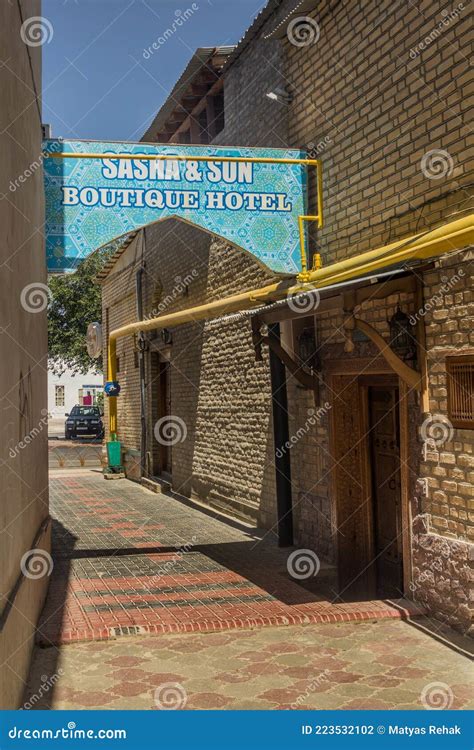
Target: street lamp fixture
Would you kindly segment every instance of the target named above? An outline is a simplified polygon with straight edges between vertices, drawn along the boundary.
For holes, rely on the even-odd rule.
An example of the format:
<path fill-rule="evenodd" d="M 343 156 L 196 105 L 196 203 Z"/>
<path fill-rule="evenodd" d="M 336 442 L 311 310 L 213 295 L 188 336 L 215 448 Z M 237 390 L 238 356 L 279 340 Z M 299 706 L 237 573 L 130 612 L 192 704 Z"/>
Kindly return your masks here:
<path fill-rule="evenodd" d="M 401 309 L 398 304 L 397 309 L 392 318 L 388 320 L 389 328 L 389 343 L 392 350 L 404 361 L 414 361 L 416 358 L 416 341 L 413 329 L 408 317 Z"/>

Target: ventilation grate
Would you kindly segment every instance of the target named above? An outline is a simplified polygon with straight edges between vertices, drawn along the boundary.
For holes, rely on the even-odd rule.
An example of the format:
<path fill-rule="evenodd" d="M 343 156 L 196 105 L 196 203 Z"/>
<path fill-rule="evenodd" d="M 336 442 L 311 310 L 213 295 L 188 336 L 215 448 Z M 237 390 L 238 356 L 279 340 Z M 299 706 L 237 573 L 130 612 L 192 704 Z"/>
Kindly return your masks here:
<path fill-rule="evenodd" d="M 474 429 L 474 355 L 464 355 L 466 356 L 446 357 L 447 379 L 448 405 L 448 417 L 455 428 Z"/>

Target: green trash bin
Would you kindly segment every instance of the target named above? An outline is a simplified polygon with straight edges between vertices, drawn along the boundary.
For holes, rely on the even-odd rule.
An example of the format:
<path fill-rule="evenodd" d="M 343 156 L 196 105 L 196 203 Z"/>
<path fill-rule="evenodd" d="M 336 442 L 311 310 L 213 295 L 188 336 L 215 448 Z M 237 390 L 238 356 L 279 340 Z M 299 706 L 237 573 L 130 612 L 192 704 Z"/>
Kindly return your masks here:
<path fill-rule="evenodd" d="M 107 444 L 107 448 L 108 466 L 112 468 L 115 467 L 121 467 L 121 443 L 118 441 L 108 441 Z"/>

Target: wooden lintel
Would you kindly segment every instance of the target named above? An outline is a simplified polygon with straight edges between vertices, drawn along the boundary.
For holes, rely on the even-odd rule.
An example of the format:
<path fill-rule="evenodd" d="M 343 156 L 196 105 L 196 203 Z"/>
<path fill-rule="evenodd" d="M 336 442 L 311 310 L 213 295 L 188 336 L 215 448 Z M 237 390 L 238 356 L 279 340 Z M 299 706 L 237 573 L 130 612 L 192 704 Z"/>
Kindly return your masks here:
<path fill-rule="evenodd" d="M 355 291 L 356 304 L 360 304 L 367 299 L 380 299 L 398 293 L 406 293 L 415 292 L 416 288 L 416 277 L 412 275 L 393 279 L 387 281 L 383 281 L 360 288 Z"/>
<path fill-rule="evenodd" d="M 422 373 L 411 368 L 391 349 L 388 343 L 374 328 L 364 321 L 354 317 L 355 326 L 360 330 L 375 344 L 385 359 L 392 368 L 409 387 L 416 390 L 421 391 L 422 387 Z"/>
<path fill-rule="evenodd" d="M 393 370 L 381 354 L 374 357 L 348 357 L 346 356 L 333 359 L 326 359 L 323 366 L 325 377 L 336 375 L 347 375 L 360 376 L 362 373 L 372 375 L 381 375 L 385 376 L 393 374 Z"/>

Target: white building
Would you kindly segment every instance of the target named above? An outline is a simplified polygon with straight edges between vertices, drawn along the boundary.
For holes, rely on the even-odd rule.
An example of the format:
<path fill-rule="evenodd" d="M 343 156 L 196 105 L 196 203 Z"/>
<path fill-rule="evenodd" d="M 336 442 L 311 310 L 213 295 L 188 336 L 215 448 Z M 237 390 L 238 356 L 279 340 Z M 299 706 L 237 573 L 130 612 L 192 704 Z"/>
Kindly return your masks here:
<path fill-rule="evenodd" d="M 97 394 L 103 391 L 103 377 L 101 373 L 97 374 L 91 371 L 85 374 L 73 374 L 69 369 L 60 375 L 54 374 L 50 368 L 48 371 L 48 412 L 51 419 L 62 418 L 71 411 L 75 405 L 89 405 L 96 404 L 97 400 Z"/>

